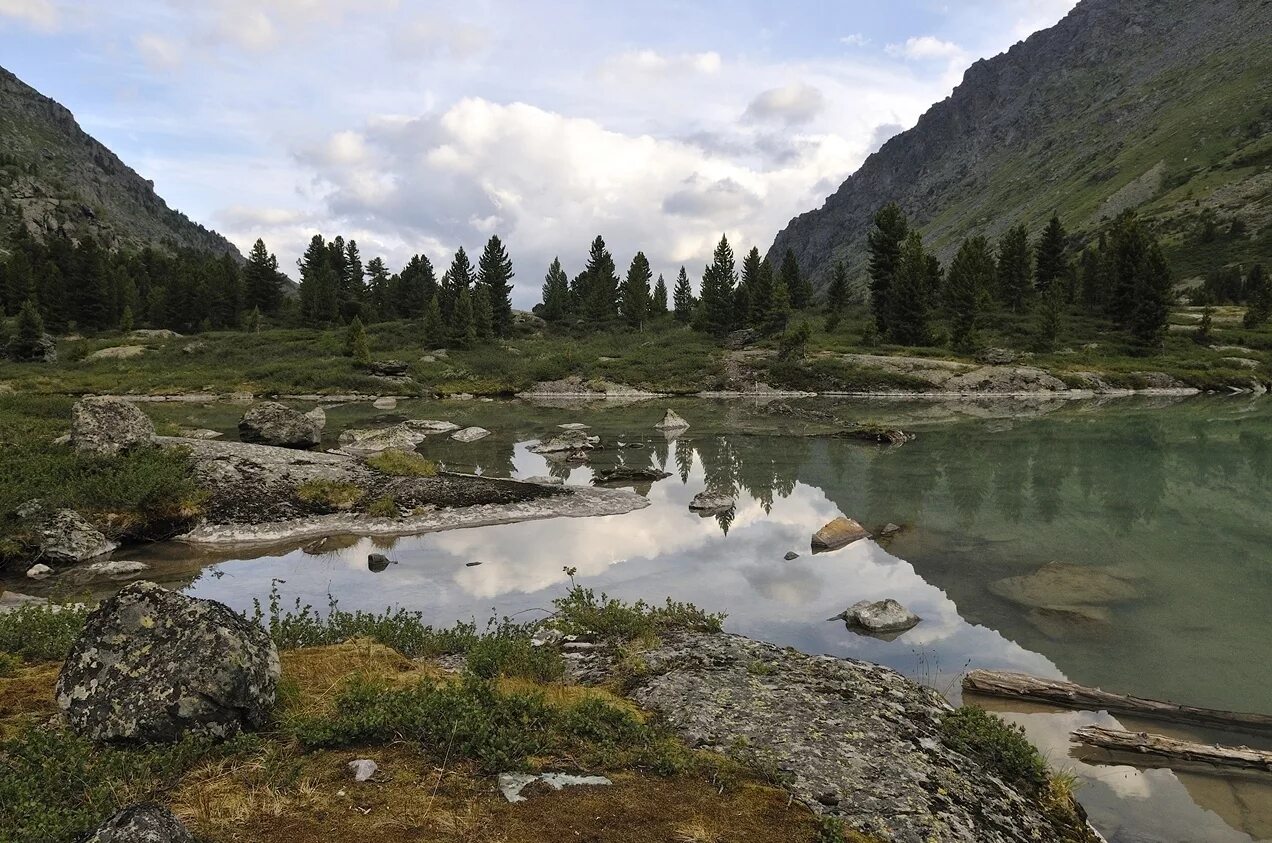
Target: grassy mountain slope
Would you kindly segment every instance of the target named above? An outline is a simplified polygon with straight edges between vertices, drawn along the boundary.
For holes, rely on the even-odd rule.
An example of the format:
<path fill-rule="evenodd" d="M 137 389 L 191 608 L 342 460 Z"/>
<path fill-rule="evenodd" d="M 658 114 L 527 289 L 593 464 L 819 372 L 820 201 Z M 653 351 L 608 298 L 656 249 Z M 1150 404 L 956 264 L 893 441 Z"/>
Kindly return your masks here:
<path fill-rule="evenodd" d="M 168 249 L 190 248 L 240 257 L 237 249 L 219 234 L 212 232 L 171 208 L 155 192 L 153 186 L 80 128 L 70 111 L 31 88 L 7 70 L 0 68 L 0 249 L 20 224 L 39 237 L 61 232 L 73 238 L 94 235 L 112 246 L 135 247 L 151 245 Z"/>
<path fill-rule="evenodd" d="M 889 140 L 818 209 L 798 216 L 777 237 L 769 256 L 776 261 L 790 247 L 821 287 L 835 261 L 844 260 L 856 280 L 864 277 L 865 237 L 874 211 L 889 201 L 898 201 L 944 260 L 949 258 L 966 235 L 996 236 L 1015 222 L 1025 222 L 1036 235 L 1053 211 L 1082 239 L 1092 236 L 1102 219 L 1130 206 L 1139 209 L 1163 237 L 1177 274 L 1184 279 L 1227 264 L 1272 259 L 1272 0 L 1083 0 L 1064 20 L 991 59 L 975 62 L 950 97 L 932 107 L 911 129 Z M 1213 236 L 1202 237 L 1206 219 L 1214 219 Z"/>

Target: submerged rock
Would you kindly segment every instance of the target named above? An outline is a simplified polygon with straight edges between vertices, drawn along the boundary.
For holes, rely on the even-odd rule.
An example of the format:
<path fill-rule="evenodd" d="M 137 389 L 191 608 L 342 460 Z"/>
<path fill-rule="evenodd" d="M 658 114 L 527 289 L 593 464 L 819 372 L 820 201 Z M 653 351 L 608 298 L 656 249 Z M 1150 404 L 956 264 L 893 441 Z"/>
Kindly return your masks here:
<path fill-rule="evenodd" d="M 904 444 L 915 437 L 899 429 L 875 425 L 860 425 L 840 432 L 836 436 L 842 438 L 878 444 L 897 446 Z"/>
<path fill-rule="evenodd" d="M 314 419 L 277 402 L 263 402 L 248 409 L 238 424 L 240 438 L 243 442 L 301 449 L 312 448 L 320 443 L 322 428 Z"/>
<path fill-rule="evenodd" d="M 596 436 L 589 436 L 585 432 L 574 430 L 541 441 L 529 447 L 530 452 L 541 454 L 554 454 L 593 450 L 599 446 L 600 438 Z"/>
<path fill-rule="evenodd" d="M 108 455 L 112 455 L 151 443 L 155 434 L 153 423 L 136 405 L 123 399 L 107 396 L 81 398 L 72 408 L 69 441 L 72 447 L 81 452 Z"/>
<path fill-rule="evenodd" d="M 655 429 L 668 430 L 681 430 L 686 429 L 690 426 L 688 422 L 671 409 L 667 409 L 662 420 L 655 425 Z"/>
<path fill-rule="evenodd" d="M 46 565 L 38 563 L 29 567 L 25 573 L 26 578 L 37 580 L 42 580 L 47 578 L 52 575 L 53 569 Z"/>
<path fill-rule="evenodd" d="M 391 410 L 397 408 L 397 400 L 393 397 L 387 396 L 378 398 L 373 402 L 372 406 L 376 409 L 387 410 Z"/>
<path fill-rule="evenodd" d="M 558 429 L 569 431 L 581 431 L 590 429 L 589 425 L 581 423 L 566 423 L 558 425 Z"/>
<path fill-rule="evenodd" d="M 150 569 L 150 565 L 141 561 L 119 560 L 112 560 L 92 563 L 68 572 L 74 578 L 78 580 L 107 579 L 118 579 L 136 576 Z"/>
<path fill-rule="evenodd" d="M 735 500 L 730 496 L 710 491 L 704 491 L 695 495 L 689 504 L 689 510 L 706 515 L 729 511 L 735 507 Z"/>
<path fill-rule="evenodd" d="M 546 475 L 537 475 L 524 478 L 523 482 L 543 485 L 560 486 L 564 485 L 564 480 L 563 478 Z"/>
<path fill-rule="evenodd" d="M 841 616 L 849 626 L 856 626 L 875 633 L 888 633 L 905 631 L 917 625 L 921 619 L 894 599 L 889 598 L 879 601 L 860 601 L 844 612 Z"/>
<path fill-rule="evenodd" d="M 995 595 L 1030 608 L 1063 608 L 1101 606 L 1132 600 L 1139 596 L 1139 590 L 1133 583 L 1099 568 L 1091 566 L 1052 562 L 1027 575 L 1009 577 L 990 583 L 989 590 Z"/>
<path fill-rule="evenodd" d="M 474 426 L 455 431 L 451 434 L 450 438 L 456 441 L 464 443 L 471 443 L 490 435 L 490 431 L 480 427 Z"/>
<path fill-rule="evenodd" d="M 156 803 L 142 803 L 125 809 L 117 813 L 80 840 L 80 843 L 195 843 L 194 838 L 169 809 Z"/>
<path fill-rule="evenodd" d="M 226 738 L 264 724 L 273 705 L 280 667 L 277 650 L 266 631 L 221 603 L 187 597 L 146 581 L 127 585 L 91 613 L 68 655 L 56 683 L 56 700 L 74 733 L 94 741 L 174 742 L 189 734 Z"/>
<path fill-rule="evenodd" d="M 417 419 L 410 419 L 402 422 L 402 425 L 413 431 L 426 434 L 432 434 L 449 433 L 458 430 L 460 426 L 448 421 Z"/>
<path fill-rule="evenodd" d="M 841 515 L 825 525 L 812 536 L 811 545 L 814 552 L 820 552 L 838 549 L 860 539 L 868 537 L 869 533 L 856 521 Z"/>

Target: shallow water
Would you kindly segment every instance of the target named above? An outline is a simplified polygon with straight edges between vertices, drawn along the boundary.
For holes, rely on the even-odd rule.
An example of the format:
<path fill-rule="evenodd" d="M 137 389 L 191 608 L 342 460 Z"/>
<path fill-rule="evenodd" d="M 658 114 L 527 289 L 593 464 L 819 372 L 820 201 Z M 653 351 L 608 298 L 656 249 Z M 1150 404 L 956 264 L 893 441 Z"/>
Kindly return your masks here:
<path fill-rule="evenodd" d="M 1206 398 L 1049 403 L 783 402 L 767 407 L 748 402 L 673 401 L 629 406 L 532 406 L 520 403 L 418 402 L 384 413 L 359 404 L 328 410 L 331 428 L 412 417 L 481 424 L 496 434 L 468 446 L 433 437 L 419 449 L 454 469 L 521 477 L 554 473 L 573 484 L 590 481 L 590 468 L 563 469 L 528 451 L 528 445 L 566 421 L 588 422 L 608 446 L 592 463 L 632 462 L 662 466 L 673 476 L 644 488 L 652 506 L 624 516 L 547 521 L 455 531 L 397 540 L 338 539 L 316 546 L 208 556 L 174 544 L 131 556 L 156 562 L 163 576 L 196 595 L 247 608 L 276 584 L 284 599 L 324 606 L 333 595 L 344 609 L 408 606 L 438 623 L 515 614 L 531 618 L 568 587 L 567 565 L 584 585 L 629 599 L 670 597 L 728 613 L 727 629 L 807 650 L 883 662 L 958 699 L 961 673 L 975 667 L 1016 669 L 1124 692 L 1234 710 L 1272 710 L 1268 608 L 1272 603 L 1272 401 Z M 1005 712 L 1023 725 L 1056 767 L 1073 769 L 1085 782 L 1078 796 L 1110 841 L 1240 841 L 1272 839 L 1272 789 L 1266 781 L 1085 764 L 1070 756 L 1067 732 L 1087 722 L 1113 723 L 1108 716 L 1034 711 Z M 1039 612 L 996 596 L 990 584 L 1055 561 L 1115 575 L 1135 593 L 1085 621 Z M 827 619 L 860 599 L 897 598 L 924 619 L 919 626 L 890 642 L 857 634 Z M 889 542 L 861 541 L 837 552 L 811 555 L 809 534 L 842 512 L 873 530 L 890 521 L 905 528 Z M 896 422 L 919 436 L 899 449 L 802 434 L 830 430 L 839 418 Z M 709 486 L 734 491 L 738 505 L 730 518 L 700 517 L 686 508 L 694 494 Z M 693 425 L 674 441 L 652 428 L 668 402 Z M 214 405 L 193 411 L 204 426 L 227 428 L 232 411 Z M 386 550 L 399 563 L 378 574 L 367 570 L 367 553 Z M 1257 737 L 1206 735 L 1206 740 L 1258 743 Z"/>

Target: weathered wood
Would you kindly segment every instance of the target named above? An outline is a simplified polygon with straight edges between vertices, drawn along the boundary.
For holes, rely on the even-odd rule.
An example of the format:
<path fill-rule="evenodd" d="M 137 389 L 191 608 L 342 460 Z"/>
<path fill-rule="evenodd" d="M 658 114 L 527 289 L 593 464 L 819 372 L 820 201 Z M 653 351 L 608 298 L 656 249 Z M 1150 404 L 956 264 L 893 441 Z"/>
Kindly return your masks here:
<path fill-rule="evenodd" d="M 1079 710 L 1104 710 L 1112 713 L 1240 731 L 1272 731 L 1272 715 L 1236 712 L 1187 706 L 1151 699 L 1113 693 L 1060 680 L 1042 678 L 1020 673 L 1001 671 L 973 670 L 964 677 L 963 686 L 964 691 L 991 696 L 1033 701 Z"/>
<path fill-rule="evenodd" d="M 1072 739 L 1080 743 L 1111 751 L 1153 756 L 1169 763 L 1177 761 L 1189 764 L 1201 763 L 1247 770 L 1272 771 L 1272 752 L 1244 747 L 1200 744 L 1144 732 L 1131 732 L 1095 726 L 1088 726 L 1074 730 L 1071 734 Z"/>

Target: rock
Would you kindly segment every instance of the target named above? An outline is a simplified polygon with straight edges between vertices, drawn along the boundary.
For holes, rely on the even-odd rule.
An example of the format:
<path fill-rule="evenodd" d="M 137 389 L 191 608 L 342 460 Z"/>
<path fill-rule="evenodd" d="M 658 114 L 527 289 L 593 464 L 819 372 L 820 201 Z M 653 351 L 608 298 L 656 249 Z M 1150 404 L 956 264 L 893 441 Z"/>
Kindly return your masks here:
<path fill-rule="evenodd" d="M 1188 388 L 1184 382 L 1170 375 L 1160 372 L 1132 372 L 1127 376 L 1140 384 L 1141 388 L 1153 390 L 1179 390 Z"/>
<path fill-rule="evenodd" d="M 840 516 L 825 525 L 812 536 L 811 545 L 814 552 L 834 550 L 845 546 L 860 539 L 868 537 L 869 533 L 856 521 L 846 517 Z"/>
<path fill-rule="evenodd" d="M 1110 632 L 1112 628 L 1112 614 L 1106 606 L 1070 606 L 1068 607 L 1047 607 L 1031 609 L 1026 616 L 1029 623 L 1049 638 L 1061 640 L 1077 637 L 1100 637 Z"/>
<path fill-rule="evenodd" d="M 398 360 L 385 360 L 383 361 L 373 361 L 368 364 L 368 369 L 371 374 L 375 375 L 393 377 L 400 377 L 406 375 L 409 369 L 409 365 L 407 362 Z"/>
<path fill-rule="evenodd" d="M 397 402 L 396 398 L 389 396 L 376 398 L 372 405 L 375 409 L 388 410 L 394 410 L 397 406 Z"/>
<path fill-rule="evenodd" d="M 890 522 L 882 527 L 879 532 L 880 537 L 885 538 L 891 538 L 901 531 L 902 527 L 894 523 Z"/>
<path fill-rule="evenodd" d="M 367 566 L 370 571 L 377 573 L 384 571 L 390 564 L 396 564 L 396 561 L 390 559 L 383 554 L 373 553 L 368 556 Z"/>
<path fill-rule="evenodd" d="M 358 759 L 348 762 L 347 767 L 353 775 L 356 782 L 365 782 L 372 778 L 378 770 L 378 765 L 374 760 L 366 759 Z"/>
<path fill-rule="evenodd" d="M 238 424 L 240 438 L 243 442 L 301 449 L 312 448 L 321 442 L 321 427 L 311 418 L 277 402 L 262 402 L 248 409 Z"/>
<path fill-rule="evenodd" d="M 128 584 L 92 612 L 71 648 L 56 683 L 56 700 L 74 733 L 94 741 L 174 742 L 190 734 L 224 739 L 265 724 L 273 705 L 280 669 L 278 652 L 266 631 L 221 603 L 188 597 L 145 581 Z"/>
<path fill-rule="evenodd" d="M 325 410 L 320 406 L 303 414 L 305 418 L 309 419 L 316 425 L 319 432 L 325 429 L 327 419 Z"/>
<path fill-rule="evenodd" d="M 1068 387 L 1064 382 L 1041 369 L 1025 366 L 985 366 L 966 373 L 957 375 L 945 381 L 942 387 L 944 391 L 959 393 L 1022 393 L 1067 391 Z"/>
<path fill-rule="evenodd" d="M 735 502 L 732 497 L 711 491 L 704 491 L 695 495 L 688 506 L 690 510 L 706 515 L 726 512 L 735 508 Z"/>
<path fill-rule="evenodd" d="M 204 440 L 208 440 L 221 438 L 223 434 L 218 431 L 208 429 L 188 428 L 183 427 L 178 430 L 180 437 L 185 438 Z"/>
<path fill-rule="evenodd" d="M 981 363 L 989 365 L 1010 365 L 1020 359 L 1021 353 L 1007 349 L 990 347 L 982 350 L 976 355 L 976 360 Z"/>
<path fill-rule="evenodd" d="M 188 355 L 193 354 L 204 349 L 207 344 L 201 340 L 197 340 L 186 345 L 181 348 L 182 353 Z"/>
<path fill-rule="evenodd" d="M 756 329 L 746 328 L 730 332 L 725 339 L 725 347 L 732 350 L 738 350 L 755 343 L 761 339 L 761 335 Z"/>
<path fill-rule="evenodd" d="M 1263 364 L 1260 360 L 1243 357 L 1223 357 L 1222 361 L 1241 368 L 1252 369 L 1259 369 Z"/>
<path fill-rule="evenodd" d="M 612 786 L 612 781 L 606 777 L 577 775 L 561 773 L 546 773 L 538 775 L 522 773 L 505 773 L 498 776 L 498 787 L 509 803 L 526 802 L 526 797 L 522 795 L 522 791 L 533 782 L 541 782 L 554 790 L 559 791 L 567 787 L 584 786 Z"/>
<path fill-rule="evenodd" d="M 46 333 L 30 346 L 23 346 L 16 338 L 10 341 L 7 348 L 8 357 L 19 362 L 57 362 L 57 345 L 56 338 Z"/>
<path fill-rule="evenodd" d="M 564 485 L 564 478 L 542 475 L 525 477 L 523 482 L 544 485 L 550 485 L 559 486 Z"/>
<path fill-rule="evenodd" d="M 401 422 L 404 426 L 413 431 L 426 434 L 432 434 L 449 433 L 458 430 L 459 426 L 451 422 L 447 421 L 416 419 L 411 419 Z"/>
<path fill-rule="evenodd" d="M 620 465 L 609 469 L 599 469 L 595 471 L 592 482 L 596 484 L 649 482 L 658 481 L 670 476 L 670 473 L 655 468 L 627 466 Z"/>
<path fill-rule="evenodd" d="M 118 544 L 108 539 L 74 510 L 66 509 L 47 512 L 37 508 L 36 514 L 26 516 L 32 521 L 33 533 L 41 557 L 55 563 L 78 563 L 104 555 L 116 549 Z"/>
<path fill-rule="evenodd" d="M 539 442 L 529 447 L 530 452 L 541 454 L 547 454 L 591 450 L 599 446 L 601 440 L 596 436 L 589 436 L 583 431 L 576 430 L 564 432 L 560 435 Z"/>
<path fill-rule="evenodd" d="M 53 569 L 46 565 L 38 563 L 28 568 L 24 575 L 30 579 L 41 580 L 48 578 L 53 573 Z"/>
<path fill-rule="evenodd" d="M 1101 606 L 1133 600 L 1140 595 L 1135 585 L 1127 580 L 1092 566 L 1052 562 L 1027 575 L 1008 577 L 991 583 L 988 588 L 993 594 L 1025 607 L 1050 609 Z"/>
<path fill-rule="evenodd" d="M 667 409 L 662 420 L 654 426 L 656 429 L 669 430 L 682 430 L 690 427 L 689 423 L 671 409 Z"/>
<path fill-rule="evenodd" d="M 195 843 L 194 838 L 169 809 L 156 803 L 143 803 L 121 810 L 83 838 L 78 843 Z"/>
<path fill-rule="evenodd" d="M 785 561 L 790 561 L 799 558 L 800 554 L 794 551 L 788 551 L 783 557 Z"/>
<path fill-rule="evenodd" d="M 138 339 L 162 340 L 179 339 L 183 335 L 168 329 L 138 329 L 132 331 L 128 336 Z"/>
<path fill-rule="evenodd" d="M 589 425 L 581 423 L 566 423 L 558 425 L 558 428 L 567 431 L 581 431 L 590 429 Z"/>
<path fill-rule="evenodd" d="M 143 346 L 132 345 L 130 346 L 120 346 L 101 349 L 90 354 L 85 357 L 86 360 L 97 360 L 130 359 L 143 355 L 147 349 Z"/>
<path fill-rule="evenodd" d="M 861 425 L 839 432 L 836 436 L 840 438 L 854 439 L 859 441 L 896 446 L 902 445 L 915 437 L 899 429 L 875 425 Z"/>
<path fill-rule="evenodd" d="M 155 433 L 154 425 L 147 416 L 131 402 L 119 398 L 102 396 L 82 398 L 73 406 L 71 417 L 70 443 L 77 451 L 105 455 L 112 455 L 151 443 Z"/>
<path fill-rule="evenodd" d="M 856 626 L 875 633 L 888 633 L 905 631 L 917 625 L 921 619 L 894 599 L 889 598 L 877 602 L 861 601 L 855 604 L 843 613 L 842 617 L 849 626 Z"/>
<path fill-rule="evenodd" d="M 338 441 L 342 452 L 360 456 L 377 454 L 387 450 L 412 451 L 426 438 L 424 433 L 416 432 L 404 425 L 395 425 L 389 428 L 369 429 L 350 429 L 342 432 Z"/>
<path fill-rule="evenodd" d="M 476 567 L 482 565 L 483 563 L 479 561 L 474 561 L 465 563 L 465 567 Z"/>
<path fill-rule="evenodd" d="M 121 579 L 135 576 L 150 569 L 150 565 L 144 562 L 127 560 L 112 560 L 93 563 L 74 569 L 68 573 L 79 579 Z"/>
<path fill-rule="evenodd" d="M 450 438 L 456 441 L 464 443 L 470 443 L 485 438 L 491 432 L 483 428 L 474 426 L 455 431 L 451 434 Z"/>

